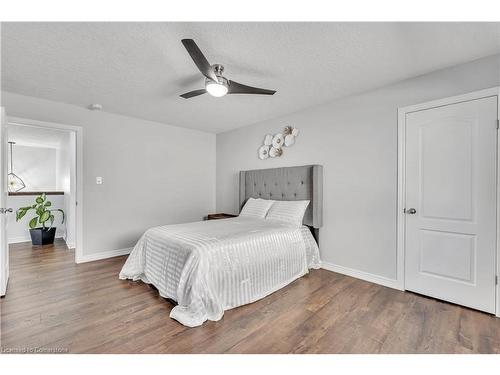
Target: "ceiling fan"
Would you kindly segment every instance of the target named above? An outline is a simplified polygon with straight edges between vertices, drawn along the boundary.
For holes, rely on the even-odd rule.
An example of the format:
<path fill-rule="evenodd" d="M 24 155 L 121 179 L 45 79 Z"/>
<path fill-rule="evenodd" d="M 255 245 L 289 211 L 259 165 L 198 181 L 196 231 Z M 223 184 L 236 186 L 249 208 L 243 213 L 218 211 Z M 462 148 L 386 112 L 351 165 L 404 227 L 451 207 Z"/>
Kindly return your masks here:
<path fill-rule="evenodd" d="M 193 39 L 182 39 L 182 43 L 187 50 L 196 65 L 200 71 L 205 77 L 205 88 L 196 90 L 180 95 L 182 98 L 187 99 L 207 93 L 216 97 L 221 97 L 227 94 L 246 94 L 269 95 L 273 95 L 276 91 L 249 86 L 230 80 L 229 80 L 223 76 L 224 67 L 219 64 L 210 65 L 209 63 Z"/>

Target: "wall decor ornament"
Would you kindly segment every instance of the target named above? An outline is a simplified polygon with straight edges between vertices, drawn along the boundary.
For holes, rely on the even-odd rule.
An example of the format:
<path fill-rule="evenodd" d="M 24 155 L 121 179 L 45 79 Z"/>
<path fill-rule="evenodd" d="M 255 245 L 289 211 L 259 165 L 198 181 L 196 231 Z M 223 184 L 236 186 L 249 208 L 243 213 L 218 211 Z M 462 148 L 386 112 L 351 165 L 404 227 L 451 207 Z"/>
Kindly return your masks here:
<path fill-rule="evenodd" d="M 284 145 L 287 147 L 289 147 L 293 145 L 295 141 L 295 136 L 291 135 L 293 134 L 288 134 L 287 136 L 286 134 L 284 141 Z"/>
<path fill-rule="evenodd" d="M 263 144 L 258 150 L 258 155 L 261 160 L 266 159 L 270 157 L 272 158 L 279 157 L 283 155 L 283 147 L 290 147 L 294 145 L 295 139 L 299 134 L 299 130 L 290 126 L 286 126 L 282 133 L 273 134 L 266 134 L 264 138 Z"/>
<path fill-rule="evenodd" d="M 264 145 L 260 147 L 258 152 L 259 154 L 259 158 L 263 160 L 268 158 L 269 156 L 269 147 L 268 145 Z"/>
<path fill-rule="evenodd" d="M 269 152 L 270 157 L 275 158 L 273 157 L 278 157 L 282 155 L 283 150 L 280 148 L 271 147 L 270 151 Z"/>
<path fill-rule="evenodd" d="M 269 146 L 271 146 L 273 138 L 274 137 L 270 134 L 267 134 L 265 137 L 264 141 L 264 145 Z"/>
<path fill-rule="evenodd" d="M 283 134 L 279 133 L 277 134 L 275 134 L 273 138 L 272 143 L 273 148 L 278 149 L 280 149 L 282 146 L 284 142 L 284 138 Z"/>

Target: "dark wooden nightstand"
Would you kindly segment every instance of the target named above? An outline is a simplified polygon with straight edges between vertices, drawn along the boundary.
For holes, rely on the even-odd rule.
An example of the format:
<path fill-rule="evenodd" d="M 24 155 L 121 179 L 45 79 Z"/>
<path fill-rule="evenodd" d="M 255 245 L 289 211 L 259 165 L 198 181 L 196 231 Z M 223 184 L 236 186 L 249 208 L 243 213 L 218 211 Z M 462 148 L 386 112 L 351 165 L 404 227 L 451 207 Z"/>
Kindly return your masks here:
<path fill-rule="evenodd" d="M 238 215 L 229 214 L 223 213 L 218 213 L 214 214 L 208 214 L 207 219 L 208 220 L 226 219 L 229 218 L 237 217 Z"/>

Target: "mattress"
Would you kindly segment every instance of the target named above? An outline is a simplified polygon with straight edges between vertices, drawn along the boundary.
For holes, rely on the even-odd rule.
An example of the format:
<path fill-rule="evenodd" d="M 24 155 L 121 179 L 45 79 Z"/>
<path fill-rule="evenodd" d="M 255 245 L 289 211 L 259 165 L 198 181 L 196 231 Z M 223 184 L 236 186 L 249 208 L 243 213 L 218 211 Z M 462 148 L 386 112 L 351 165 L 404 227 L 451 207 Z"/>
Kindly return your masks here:
<path fill-rule="evenodd" d="M 319 249 L 309 229 L 305 226 L 299 227 L 277 221 L 244 217 L 163 226 L 151 228 L 144 233 L 130 254 L 119 275 L 120 279 L 142 280 L 155 286 L 162 297 L 173 299 L 178 303 L 171 311 L 170 317 L 189 327 L 199 326 L 207 320 L 216 321 L 221 319 L 225 310 L 256 301 L 274 292 L 307 273 L 310 268 L 320 268 Z"/>

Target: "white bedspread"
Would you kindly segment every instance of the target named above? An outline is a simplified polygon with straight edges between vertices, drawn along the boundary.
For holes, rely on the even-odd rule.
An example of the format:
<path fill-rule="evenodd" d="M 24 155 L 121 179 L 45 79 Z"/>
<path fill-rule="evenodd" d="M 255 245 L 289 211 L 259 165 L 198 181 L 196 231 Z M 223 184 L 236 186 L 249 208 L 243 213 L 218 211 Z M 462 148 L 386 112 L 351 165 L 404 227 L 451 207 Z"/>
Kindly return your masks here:
<path fill-rule="evenodd" d="M 258 300 L 274 292 L 307 273 L 309 268 L 320 268 L 319 251 L 315 241 L 307 227 L 298 228 L 285 223 L 268 220 L 243 217 L 229 219 L 206 221 L 150 228 L 140 239 L 128 258 L 119 275 L 121 279 L 141 280 L 154 285 L 162 297 L 174 299 L 179 304 L 172 309 L 170 316 L 186 326 L 198 326 L 208 319 L 214 321 L 220 320 L 226 310 Z"/>

